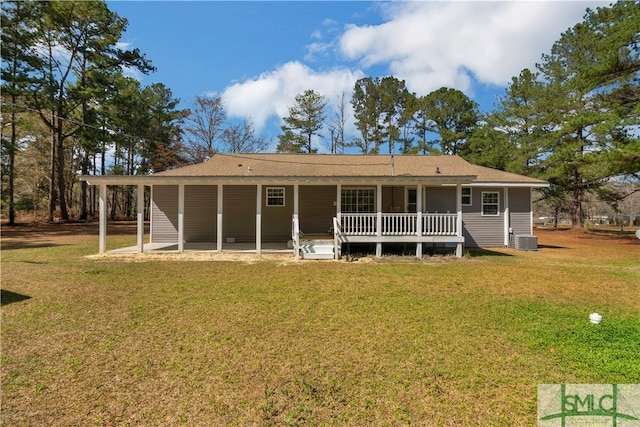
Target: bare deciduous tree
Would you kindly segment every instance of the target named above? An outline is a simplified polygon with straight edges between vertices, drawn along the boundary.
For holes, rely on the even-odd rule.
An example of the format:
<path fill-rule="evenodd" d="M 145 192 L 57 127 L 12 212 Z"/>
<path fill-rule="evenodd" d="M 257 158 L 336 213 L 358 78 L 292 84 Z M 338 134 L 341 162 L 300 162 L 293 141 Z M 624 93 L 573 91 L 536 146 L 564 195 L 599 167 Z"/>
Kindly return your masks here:
<path fill-rule="evenodd" d="M 218 151 L 222 151 L 219 146 L 223 133 L 222 127 L 226 119 L 226 113 L 224 109 L 224 103 L 220 97 L 209 97 L 197 96 L 195 100 L 194 107 L 190 112 L 189 116 L 185 119 L 185 130 L 191 137 L 188 142 L 189 154 L 196 163 L 205 161 Z"/>
<path fill-rule="evenodd" d="M 252 120 L 248 119 L 231 125 L 222 132 L 221 139 L 224 144 L 227 151 L 233 153 L 247 153 L 264 151 L 268 147 L 268 142 L 263 136 L 256 136 L 255 131 L 255 126 Z"/>

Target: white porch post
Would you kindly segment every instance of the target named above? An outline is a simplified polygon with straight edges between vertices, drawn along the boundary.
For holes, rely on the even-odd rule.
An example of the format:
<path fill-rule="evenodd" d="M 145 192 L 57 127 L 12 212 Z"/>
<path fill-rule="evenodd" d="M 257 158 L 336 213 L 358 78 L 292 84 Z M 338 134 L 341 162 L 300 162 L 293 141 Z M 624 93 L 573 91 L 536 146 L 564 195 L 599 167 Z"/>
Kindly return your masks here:
<path fill-rule="evenodd" d="M 382 234 L 382 185 L 378 184 L 376 194 L 377 201 L 376 206 L 377 213 L 376 230 L 376 235 L 381 238 Z M 376 258 L 382 258 L 382 241 L 377 241 L 376 244 Z"/>
<path fill-rule="evenodd" d="M 422 236 L 422 207 L 423 203 L 422 198 L 422 184 L 418 184 L 416 191 L 416 202 L 417 210 L 416 208 L 417 213 L 416 218 L 417 223 L 416 224 L 416 232 L 418 237 L 421 238 Z M 416 258 L 422 258 L 423 254 L 423 241 L 418 241 L 416 248 Z"/>
<path fill-rule="evenodd" d="M 261 204 L 262 196 L 262 185 L 257 183 L 256 206 L 256 254 L 261 255 L 261 212 L 262 202 Z"/>
<path fill-rule="evenodd" d="M 529 228 L 529 234 L 533 234 L 533 226 L 534 222 L 533 211 L 533 188 L 529 188 L 529 215 L 530 219 Z"/>
<path fill-rule="evenodd" d="M 294 187 L 294 198 L 293 215 L 293 219 L 299 228 L 299 184 L 295 183 L 293 189 Z M 297 261 L 300 257 L 299 244 L 299 236 L 292 236 L 294 239 L 293 244 L 294 256 Z"/>
<path fill-rule="evenodd" d="M 463 236 L 462 213 L 462 203 L 461 199 L 462 193 L 462 187 L 459 182 L 456 186 L 456 205 L 457 217 L 456 221 L 457 221 L 456 228 L 457 234 L 458 238 Z M 459 242 L 456 246 L 456 256 L 460 259 L 463 255 L 463 244 Z"/>
<path fill-rule="evenodd" d="M 223 197 L 224 185 L 218 183 L 217 188 L 217 213 L 216 236 L 216 246 L 217 252 L 222 252 L 223 232 Z"/>
<path fill-rule="evenodd" d="M 179 184 L 178 189 L 178 250 L 181 254 L 184 252 L 184 206 L 185 192 L 185 188 L 184 184 Z"/>
<path fill-rule="evenodd" d="M 106 210 L 107 184 L 100 184 L 99 195 L 99 253 L 101 254 L 105 253 L 106 249 L 106 230 L 107 226 L 106 221 L 107 219 L 106 214 Z"/>
<path fill-rule="evenodd" d="M 336 215 L 337 221 L 341 226 L 341 184 L 337 184 L 336 205 Z"/>
<path fill-rule="evenodd" d="M 143 246 L 144 244 L 144 185 L 139 184 L 137 187 L 137 252 L 142 253 L 144 250 Z"/>
<path fill-rule="evenodd" d="M 504 195 L 503 199 L 504 207 L 504 245 L 509 247 L 509 235 L 510 221 L 509 198 L 509 194 L 508 187 L 504 187 Z"/>
<path fill-rule="evenodd" d="M 335 202 L 336 210 L 336 220 L 337 226 L 341 230 L 342 226 L 341 215 L 341 196 L 342 188 L 340 182 L 336 186 L 336 204 Z M 342 243 L 339 239 L 338 230 L 334 230 L 334 259 L 336 260 L 340 259 L 342 251 Z"/>

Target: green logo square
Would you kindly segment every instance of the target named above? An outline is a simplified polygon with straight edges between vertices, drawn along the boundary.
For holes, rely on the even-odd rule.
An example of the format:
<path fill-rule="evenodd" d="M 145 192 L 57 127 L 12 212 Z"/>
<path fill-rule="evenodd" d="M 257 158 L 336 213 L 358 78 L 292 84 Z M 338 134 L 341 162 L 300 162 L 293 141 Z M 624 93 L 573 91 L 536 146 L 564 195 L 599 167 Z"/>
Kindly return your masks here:
<path fill-rule="evenodd" d="M 606 427 L 640 427 L 640 385 L 636 384 L 544 384 L 538 386 L 538 426 L 543 427 L 599 426 Z"/>

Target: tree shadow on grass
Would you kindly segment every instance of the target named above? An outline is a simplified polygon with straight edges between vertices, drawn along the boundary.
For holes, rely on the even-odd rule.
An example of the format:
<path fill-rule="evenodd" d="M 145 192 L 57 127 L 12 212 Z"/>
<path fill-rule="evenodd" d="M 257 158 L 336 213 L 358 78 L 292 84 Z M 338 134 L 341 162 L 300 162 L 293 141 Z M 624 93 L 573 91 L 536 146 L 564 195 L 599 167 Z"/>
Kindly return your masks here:
<path fill-rule="evenodd" d="M 10 241 L 12 242 L 3 241 L 1 246 L 2 250 L 30 249 L 41 248 L 53 247 L 58 246 L 62 246 L 52 242 L 40 242 L 18 241 Z"/>
<path fill-rule="evenodd" d="M 469 256 L 473 258 L 476 257 L 511 257 L 515 255 L 507 253 L 497 251 L 493 251 L 489 249 L 477 248 L 470 248 L 466 250 L 466 251 Z"/>
<path fill-rule="evenodd" d="M 561 246 L 551 245 L 539 244 L 538 247 L 538 249 L 568 249 L 567 247 Z"/>
<path fill-rule="evenodd" d="M 4 306 L 13 303 L 19 302 L 30 299 L 32 297 L 25 295 L 20 294 L 4 289 L 0 289 L 0 298 L 1 306 Z"/>
<path fill-rule="evenodd" d="M 53 247 L 74 244 L 76 238 L 84 238 L 90 236 L 98 236 L 99 232 L 99 227 L 98 223 L 88 222 L 69 222 L 65 223 L 58 223 L 44 224 L 40 223 L 9 225 L 2 224 L 2 233 L 1 246 L 3 250 L 28 249 Z M 135 236 L 137 229 L 137 223 L 128 221 L 108 223 L 107 230 L 107 236 L 124 236 L 131 235 Z M 147 223 L 145 229 L 147 232 L 149 227 Z"/>

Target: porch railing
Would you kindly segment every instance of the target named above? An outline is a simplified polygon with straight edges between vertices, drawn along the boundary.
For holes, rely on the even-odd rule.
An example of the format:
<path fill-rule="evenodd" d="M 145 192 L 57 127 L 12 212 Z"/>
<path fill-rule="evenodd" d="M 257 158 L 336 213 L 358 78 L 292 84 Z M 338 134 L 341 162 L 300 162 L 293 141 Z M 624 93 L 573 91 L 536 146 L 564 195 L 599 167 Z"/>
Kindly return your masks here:
<path fill-rule="evenodd" d="M 418 213 L 382 213 L 380 216 L 380 224 L 381 230 L 380 235 L 387 236 L 401 236 L 418 235 Z M 342 234 L 347 235 L 374 236 L 378 234 L 378 213 L 342 213 L 341 216 L 340 226 Z M 454 236 L 458 234 L 457 226 L 458 222 L 457 219 L 458 215 L 454 213 L 421 213 L 421 235 L 438 236 Z"/>
<path fill-rule="evenodd" d="M 458 222 L 457 220 L 459 215 L 450 213 L 438 213 L 434 214 L 423 214 L 422 221 L 423 222 L 422 229 L 422 235 L 431 235 L 454 236 L 458 234 L 457 226 Z"/>

